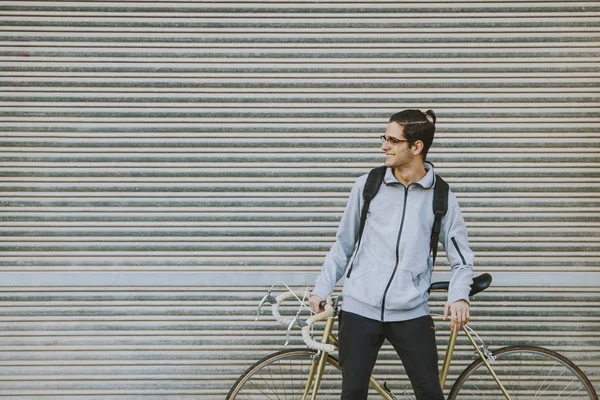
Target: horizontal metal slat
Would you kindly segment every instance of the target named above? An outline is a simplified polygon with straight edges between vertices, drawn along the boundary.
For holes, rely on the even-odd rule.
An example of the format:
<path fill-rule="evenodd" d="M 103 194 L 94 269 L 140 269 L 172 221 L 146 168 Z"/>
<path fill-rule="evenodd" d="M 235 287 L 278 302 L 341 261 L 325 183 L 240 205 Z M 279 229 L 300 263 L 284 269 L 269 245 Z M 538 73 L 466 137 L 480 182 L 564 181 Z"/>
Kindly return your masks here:
<path fill-rule="evenodd" d="M 1 395 L 24 398 L 223 398 L 233 381 L 251 362 L 282 345 L 286 335 L 272 322 L 253 322 L 254 305 L 264 290 L 246 288 L 275 276 L 309 283 L 319 269 L 354 179 L 381 161 L 376 138 L 392 110 L 409 107 L 438 110 L 437 146 L 429 154 L 459 196 L 477 254 L 477 268 L 496 273 L 497 290 L 479 296 L 479 330 L 495 348 L 517 339 L 565 351 L 595 378 L 598 374 L 597 283 L 597 197 L 593 189 L 598 180 L 596 90 L 599 7 L 594 2 L 442 3 L 428 0 L 418 3 L 344 1 L 319 3 L 301 0 L 296 2 L 227 3 L 139 1 L 127 2 L 3 2 L 0 6 L 3 82 L 0 92 L 3 125 L 0 129 L 3 157 L 0 246 L 18 249 L 0 260 L 3 273 L 0 312 L 0 335 Z M 396 384 L 399 363 L 391 348 L 384 347 L 376 372 Z M 470 350 L 460 341 L 452 378 L 470 361 Z M 346 158 L 327 156 L 344 138 Z M 447 342 L 447 325 L 439 325 L 441 344 Z M 542 286 L 534 289 L 506 287 L 528 283 Z M 435 295 L 435 308 L 441 309 L 444 295 Z M 238 287 L 209 287 L 219 280 Z M 220 148 L 221 137 L 234 138 L 227 147 Z M 449 272 L 445 258 L 435 270 Z M 22 251 L 44 245 L 52 251 Z M 577 287 L 548 288 L 556 283 Z M 102 247 L 118 239 L 120 246 Z M 125 285 L 158 287 L 116 288 Z"/>

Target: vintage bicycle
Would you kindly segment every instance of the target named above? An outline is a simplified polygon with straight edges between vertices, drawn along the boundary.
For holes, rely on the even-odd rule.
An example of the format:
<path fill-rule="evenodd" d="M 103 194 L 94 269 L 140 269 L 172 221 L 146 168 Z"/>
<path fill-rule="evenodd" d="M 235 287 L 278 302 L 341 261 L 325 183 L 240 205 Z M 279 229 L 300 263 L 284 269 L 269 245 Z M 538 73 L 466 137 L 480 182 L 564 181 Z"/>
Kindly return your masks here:
<path fill-rule="evenodd" d="M 339 298 L 334 298 L 332 305 L 326 304 L 324 312 L 312 316 L 305 320 L 299 319 L 299 309 L 293 318 L 280 315 L 280 305 L 284 300 L 293 298 L 300 303 L 300 309 L 307 307 L 305 301 L 308 293 L 289 290 L 275 298 L 271 294 L 273 286 L 258 306 L 265 304 L 271 304 L 273 316 L 281 323 L 288 326 L 288 334 L 293 327 L 298 326 L 302 329 L 302 337 L 309 348 L 283 350 L 269 355 L 258 361 L 244 372 L 233 385 L 226 400 L 286 399 L 311 400 L 339 399 L 341 391 L 341 370 L 339 362 L 331 353 L 337 349 L 338 341 L 332 330 L 336 320 Z M 453 384 L 447 398 L 451 400 L 474 400 L 491 399 L 495 400 L 542 399 L 598 400 L 595 390 L 588 378 L 573 362 L 557 352 L 545 348 L 527 345 L 514 345 L 490 351 L 478 334 L 468 324 L 462 330 L 475 352 L 476 359 L 462 371 Z M 408 389 L 395 395 L 386 384 L 371 376 L 369 399 L 374 398 L 389 400 L 414 399 Z M 457 339 L 457 332 L 453 331 L 450 336 L 440 374 L 441 387 L 445 387 Z M 469 296 L 473 296 L 489 287 L 493 278 L 488 273 L 475 277 Z M 325 321 L 320 343 L 311 337 L 311 326 L 318 321 Z M 436 282 L 431 285 L 430 290 L 448 290 L 449 282 Z M 442 321 L 442 316 L 432 314 L 434 321 Z"/>

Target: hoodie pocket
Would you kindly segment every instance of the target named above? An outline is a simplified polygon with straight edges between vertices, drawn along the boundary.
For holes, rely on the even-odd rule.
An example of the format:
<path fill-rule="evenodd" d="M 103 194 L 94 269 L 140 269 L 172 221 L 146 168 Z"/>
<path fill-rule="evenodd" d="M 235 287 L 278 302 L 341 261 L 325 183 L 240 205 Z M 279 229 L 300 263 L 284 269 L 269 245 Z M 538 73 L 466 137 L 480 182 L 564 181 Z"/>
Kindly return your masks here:
<path fill-rule="evenodd" d="M 411 310 L 419 306 L 425 301 L 423 296 L 422 285 L 423 274 L 416 276 L 416 283 L 412 272 L 402 269 L 398 269 L 386 297 L 386 309 L 401 310 Z"/>
<path fill-rule="evenodd" d="M 381 307 L 382 295 L 389 276 L 390 271 L 384 267 L 376 263 L 369 266 L 361 266 L 353 271 L 348 283 L 344 285 L 343 292 L 344 296 L 348 296 L 374 307 Z"/>

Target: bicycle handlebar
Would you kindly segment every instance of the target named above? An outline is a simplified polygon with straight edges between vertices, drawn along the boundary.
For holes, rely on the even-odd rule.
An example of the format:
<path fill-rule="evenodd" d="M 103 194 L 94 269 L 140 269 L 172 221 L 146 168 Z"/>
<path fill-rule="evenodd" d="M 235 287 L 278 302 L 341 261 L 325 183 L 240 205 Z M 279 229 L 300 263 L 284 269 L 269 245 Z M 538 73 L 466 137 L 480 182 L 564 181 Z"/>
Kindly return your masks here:
<path fill-rule="evenodd" d="M 315 322 L 325 320 L 334 314 L 334 308 L 329 304 L 325 304 L 325 311 L 314 315 L 308 318 L 304 323 L 298 317 L 290 318 L 282 316 L 279 312 L 280 304 L 285 300 L 293 297 L 302 303 L 306 296 L 306 291 L 292 291 L 288 286 L 284 284 L 289 290 L 281 294 L 275 300 L 270 295 L 272 287 L 259 305 L 258 315 L 260 315 L 260 308 L 265 302 L 272 303 L 272 313 L 276 320 L 282 324 L 288 326 L 288 336 L 292 325 L 297 323 L 301 327 L 303 340 L 309 348 L 326 352 L 332 352 L 336 349 L 333 345 L 323 343 L 313 340 L 310 334 L 311 327 Z M 490 285 L 492 277 L 488 274 L 483 274 L 473 279 L 474 283 L 471 286 L 471 296 L 486 289 Z M 430 285 L 430 290 L 448 290 L 449 282 L 437 282 Z"/>
<path fill-rule="evenodd" d="M 306 325 L 302 327 L 302 336 L 304 341 L 309 348 L 326 352 L 333 352 L 336 348 L 330 344 L 326 344 L 313 340 L 310 334 L 310 328 L 315 322 L 325 320 L 334 314 L 334 309 L 330 304 L 326 304 L 323 312 L 313 315 L 306 320 Z M 280 303 L 287 299 L 294 297 L 295 298 L 301 298 L 305 295 L 305 291 L 292 292 L 294 291 L 288 291 L 277 296 L 276 301 L 272 306 L 272 313 L 276 320 L 282 324 L 288 326 L 295 322 L 296 318 L 291 319 L 280 314 L 279 309 Z"/>

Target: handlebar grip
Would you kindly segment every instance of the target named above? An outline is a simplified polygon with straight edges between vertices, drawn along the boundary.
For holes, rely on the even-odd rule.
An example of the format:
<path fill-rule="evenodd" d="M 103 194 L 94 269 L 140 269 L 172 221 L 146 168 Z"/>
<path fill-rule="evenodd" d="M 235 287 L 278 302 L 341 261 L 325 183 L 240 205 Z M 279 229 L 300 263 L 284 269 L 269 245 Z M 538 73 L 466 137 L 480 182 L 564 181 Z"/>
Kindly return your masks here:
<path fill-rule="evenodd" d="M 312 316 L 306 321 L 307 325 L 302 328 L 302 336 L 304 341 L 308 347 L 316 350 L 320 350 L 326 352 L 331 352 L 335 351 L 335 347 L 330 344 L 326 344 L 316 341 L 311 337 L 310 333 L 310 329 L 313 324 L 318 321 L 324 320 L 328 318 L 333 315 L 334 311 L 333 307 L 327 303 L 325 306 L 325 311 L 318 314 Z"/>
<path fill-rule="evenodd" d="M 294 292 L 288 291 L 279 295 L 276 299 L 276 303 L 272 305 L 272 313 L 277 321 L 284 325 L 288 325 L 292 323 L 293 318 L 288 318 L 283 316 L 279 313 L 279 309 L 280 303 L 289 298 L 296 297 L 302 298 L 306 294 L 302 291 L 298 291 Z"/>
<path fill-rule="evenodd" d="M 307 345 L 310 348 L 327 352 L 333 352 L 335 349 L 334 345 L 321 343 L 311 338 L 310 331 L 311 326 L 316 322 L 328 319 L 334 312 L 334 308 L 329 304 L 325 304 L 325 311 L 314 315 L 310 317 L 306 320 L 306 325 L 302 329 L 302 336 L 304 341 Z M 302 291 L 288 291 L 277 296 L 275 304 L 272 304 L 272 314 L 277 321 L 284 325 L 290 325 L 295 319 L 282 316 L 279 312 L 280 303 L 287 299 L 296 297 L 303 298 L 306 292 Z"/>

